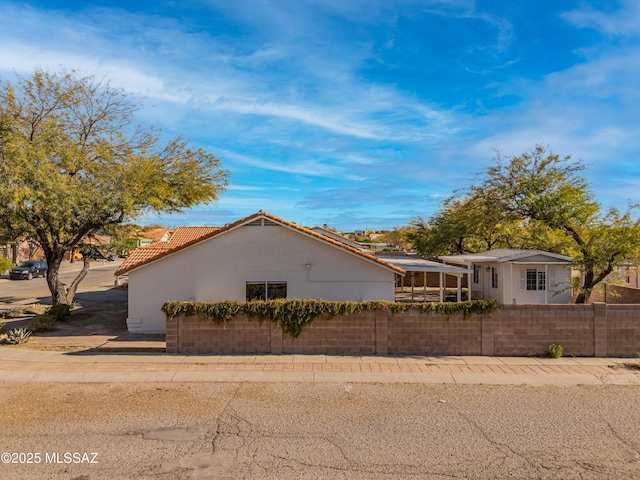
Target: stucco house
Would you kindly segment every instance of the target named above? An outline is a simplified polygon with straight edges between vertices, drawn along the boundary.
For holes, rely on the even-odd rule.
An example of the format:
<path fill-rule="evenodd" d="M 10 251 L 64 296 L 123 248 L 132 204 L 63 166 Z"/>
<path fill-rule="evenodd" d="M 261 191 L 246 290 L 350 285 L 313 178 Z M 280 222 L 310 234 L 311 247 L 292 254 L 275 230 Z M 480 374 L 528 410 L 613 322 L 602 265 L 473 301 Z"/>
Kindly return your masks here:
<path fill-rule="evenodd" d="M 472 299 L 493 299 L 502 304 L 566 304 L 572 302 L 572 292 L 570 283 L 572 258 L 566 256 L 538 250 L 497 249 L 466 255 L 442 256 L 438 257 L 446 264 L 461 265 L 473 270 L 471 282 Z"/>
<path fill-rule="evenodd" d="M 169 300 L 198 301 L 207 302 L 231 300 L 244 301 L 258 299 L 291 298 L 311 298 L 340 301 L 394 300 L 394 288 L 397 276 L 407 273 L 402 268 L 301 226 L 262 211 L 223 227 L 180 227 L 164 242 L 157 242 L 134 250 L 116 272 L 117 276 L 128 274 L 129 296 L 127 325 L 130 332 L 160 333 L 165 331 L 165 317 L 161 310 L 163 303 Z"/>

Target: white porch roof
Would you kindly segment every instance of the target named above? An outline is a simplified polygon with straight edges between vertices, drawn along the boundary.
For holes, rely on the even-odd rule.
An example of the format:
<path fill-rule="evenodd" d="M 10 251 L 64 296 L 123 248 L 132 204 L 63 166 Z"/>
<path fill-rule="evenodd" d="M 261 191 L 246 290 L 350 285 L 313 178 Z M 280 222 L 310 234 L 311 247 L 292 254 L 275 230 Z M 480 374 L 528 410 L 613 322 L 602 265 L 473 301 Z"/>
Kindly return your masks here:
<path fill-rule="evenodd" d="M 539 264 L 552 263 L 572 263 L 572 258 L 567 256 L 539 250 L 513 249 L 496 249 L 487 251 L 463 255 L 453 255 L 439 256 L 438 258 L 448 263 L 471 265 L 477 263 L 493 262 L 502 263 L 506 262 L 511 263 L 535 263 Z"/>
<path fill-rule="evenodd" d="M 431 261 L 419 257 L 407 256 L 384 256 L 379 258 L 381 258 L 385 261 L 403 269 L 407 271 L 418 272 L 426 272 L 445 273 L 450 275 L 461 276 L 465 274 L 473 273 L 473 270 L 466 268 L 459 267 Z"/>

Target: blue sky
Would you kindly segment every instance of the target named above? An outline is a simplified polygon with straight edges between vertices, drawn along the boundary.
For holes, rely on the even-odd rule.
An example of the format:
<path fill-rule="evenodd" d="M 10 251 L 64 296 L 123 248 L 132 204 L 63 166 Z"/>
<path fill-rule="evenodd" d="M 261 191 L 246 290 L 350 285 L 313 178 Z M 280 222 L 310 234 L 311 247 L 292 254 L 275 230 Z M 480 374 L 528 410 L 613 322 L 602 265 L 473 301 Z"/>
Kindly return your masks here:
<path fill-rule="evenodd" d="M 231 222 L 261 209 L 306 226 L 327 224 L 338 229 L 383 229 L 404 225 L 417 216 L 429 217 L 445 197 L 466 186 L 500 153 L 504 156 L 521 154 L 539 143 L 586 163 L 584 173 L 602 206 L 625 208 L 629 202 L 640 202 L 640 3 L 636 0 L 603 1 L 505 0 L 321 0 L 41 1 L 0 1 L 0 76 L 7 81 L 33 72 L 34 66 L 57 71 L 60 66 L 107 79 L 143 100 L 137 119 L 142 125 L 159 125 L 167 136 L 181 135 L 219 157 L 231 174 L 229 187 L 216 204 L 198 207 L 183 214 L 140 219 L 169 225 L 217 225 Z"/>

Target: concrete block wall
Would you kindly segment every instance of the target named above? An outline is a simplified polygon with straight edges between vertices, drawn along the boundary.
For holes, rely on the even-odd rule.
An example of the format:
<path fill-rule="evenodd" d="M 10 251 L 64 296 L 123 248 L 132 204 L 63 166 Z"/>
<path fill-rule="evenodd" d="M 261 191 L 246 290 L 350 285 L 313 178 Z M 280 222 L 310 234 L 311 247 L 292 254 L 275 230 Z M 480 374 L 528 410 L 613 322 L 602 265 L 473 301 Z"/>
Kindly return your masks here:
<path fill-rule="evenodd" d="M 371 311 L 349 316 L 339 316 L 327 319 L 317 319 L 305 327 L 300 336 L 293 339 L 289 334 L 285 333 L 282 339 L 282 353 L 333 354 L 377 354 L 376 333 L 376 311 Z"/>
<path fill-rule="evenodd" d="M 589 305 L 507 305 L 489 315 L 475 315 L 465 320 L 461 315 L 420 314 L 416 309 L 395 316 L 389 311 L 381 310 L 328 319 L 320 318 L 306 326 L 299 337 L 293 338 L 278 326 L 267 320 L 261 321 L 240 316 L 225 325 L 216 325 L 212 321 L 195 317 L 178 317 L 167 321 L 167 353 L 291 353 L 310 354 L 479 355 L 520 356 L 541 355 L 549 343 L 560 343 L 564 348 L 565 356 L 629 357 L 640 353 L 640 305 L 618 305 L 593 304 Z"/>
<path fill-rule="evenodd" d="M 219 353 L 223 354 L 246 353 L 271 353 L 271 321 L 261 321 L 254 319 L 249 319 L 243 315 L 238 315 L 230 322 L 225 325 L 217 325 L 212 321 L 193 316 L 185 317 L 178 317 L 173 320 L 167 321 L 166 339 L 167 353 Z"/>
<path fill-rule="evenodd" d="M 438 355 L 480 355 L 482 343 L 482 317 L 478 316 L 466 320 L 460 315 L 424 315 L 414 310 L 398 315 L 389 315 L 388 320 L 388 349 L 386 353 L 390 354 L 421 355 L 429 354 Z"/>
<path fill-rule="evenodd" d="M 554 343 L 562 345 L 566 355 L 587 356 L 595 356 L 594 333 L 594 309 L 592 305 L 546 305 L 534 306 L 516 305 L 503 308 L 493 313 L 494 339 L 494 347 L 492 355 L 508 356 L 538 355 L 543 353 L 547 345 Z"/>
<path fill-rule="evenodd" d="M 636 288 L 629 286 L 618 285 L 603 283 L 599 283 L 594 289 L 590 297 L 590 303 L 603 302 L 609 304 L 640 304 L 640 288 Z"/>
<path fill-rule="evenodd" d="M 607 305 L 606 326 L 606 336 L 604 340 L 606 347 L 608 353 L 602 356 L 621 356 L 625 357 L 630 356 L 634 357 L 640 354 L 640 305 L 635 305 L 636 309 L 627 308 L 631 305 Z"/>

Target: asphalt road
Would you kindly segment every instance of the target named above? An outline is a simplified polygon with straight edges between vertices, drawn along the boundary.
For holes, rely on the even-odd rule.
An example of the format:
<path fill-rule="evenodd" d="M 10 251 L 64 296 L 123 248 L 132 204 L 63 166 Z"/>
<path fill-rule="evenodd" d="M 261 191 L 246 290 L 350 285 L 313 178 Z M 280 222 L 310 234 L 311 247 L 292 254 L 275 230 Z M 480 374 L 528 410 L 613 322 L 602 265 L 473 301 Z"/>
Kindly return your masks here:
<path fill-rule="evenodd" d="M 50 302 L 50 292 L 47 285 L 46 279 L 39 277 L 32 280 L 10 280 L 7 275 L 0 278 L 0 302 L 13 302 L 30 299 L 37 299 Z M 122 258 L 115 261 L 103 263 L 96 261 L 92 262 L 88 274 L 80 284 L 78 292 L 92 291 L 96 287 L 114 285 L 115 280 L 114 273 L 123 260 Z M 61 268 L 60 277 L 65 284 L 70 285 L 82 269 L 82 262 L 76 262 L 72 264 L 68 262 L 64 262 Z"/>
<path fill-rule="evenodd" d="M 26 461 L 31 453 L 32 464 L 8 463 L 0 464 L 0 478 L 7 479 L 250 479 L 546 479 L 638 479 L 640 475 L 640 390 L 635 386 L 579 387 L 341 384 L 84 384 L 12 384 L 0 397 L 0 443 L 4 460 Z"/>

